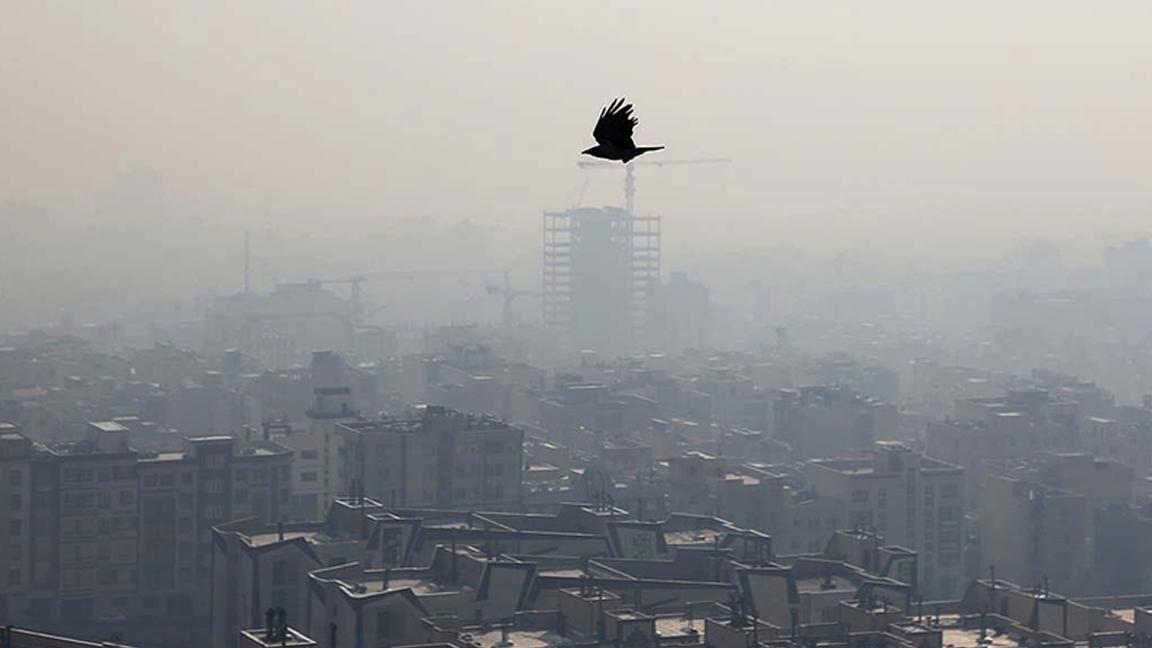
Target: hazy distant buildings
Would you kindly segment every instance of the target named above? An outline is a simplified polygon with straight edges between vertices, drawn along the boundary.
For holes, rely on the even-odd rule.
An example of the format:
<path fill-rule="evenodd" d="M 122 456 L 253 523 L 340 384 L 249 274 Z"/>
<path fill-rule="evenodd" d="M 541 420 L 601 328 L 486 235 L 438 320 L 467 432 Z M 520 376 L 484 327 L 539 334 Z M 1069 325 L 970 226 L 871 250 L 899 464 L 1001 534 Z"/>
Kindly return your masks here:
<path fill-rule="evenodd" d="M 875 441 L 894 438 L 900 425 L 899 412 L 894 405 L 859 395 L 851 389 L 827 386 L 814 386 L 791 390 L 780 390 L 775 410 L 775 430 L 777 438 L 790 444 L 799 458 L 842 456 L 854 452 L 867 451 Z M 897 542 L 901 542 L 900 538 L 892 538 Z"/>
<path fill-rule="evenodd" d="M 711 299 L 709 289 L 703 284 L 692 280 L 684 273 L 672 272 L 667 283 L 651 283 L 648 299 L 648 327 L 649 339 L 645 347 L 668 353 L 678 353 L 686 349 L 694 348 L 701 349 L 709 347 L 711 331 Z"/>
<path fill-rule="evenodd" d="M 205 316 L 207 350 L 218 352 L 235 348 L 255 357 L 265 366 L 272 369 L 284 369 L 304 358 L 315 349 L 336 347 L 351 350 L 355 345 L 355 305 L 324 287 L 324 281 L 279 284 L 269 294 L 241 293 L 218 299 Z"/>

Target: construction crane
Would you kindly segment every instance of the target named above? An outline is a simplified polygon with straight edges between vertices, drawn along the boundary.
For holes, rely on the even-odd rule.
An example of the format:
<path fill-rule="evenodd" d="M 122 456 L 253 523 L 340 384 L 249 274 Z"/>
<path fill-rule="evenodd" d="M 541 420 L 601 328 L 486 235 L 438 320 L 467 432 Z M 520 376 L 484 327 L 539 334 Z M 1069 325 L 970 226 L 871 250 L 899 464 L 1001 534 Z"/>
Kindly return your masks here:
<path fill-rule="evenodd" d="M 730 158 L 700 158 L 696 159 L 654 160 L 633 161 L 623 165 L 625 169 L 624 187 L 625 207 L 629 215 L 634 215 L 636 186 L 635 181 L 635 165 L 642 165 L 658 166 L 673 165 L 706 164 L 731 162 Z M 607 169 L 620 167 L 619 163 L 602 161 L 581 160 L 576 164 L 583 169 Z"/>
<path fill-rule="evenodd" d="M 363 305 L 361 285 L 365 282 L 388 280 L 403 280 L 410 281 L 420 277 L 447 276 L 498 274 L 504 270 L 496 268 L 463 268 L 459 269 L 390 270 L 359 274 L 341 278 L 309 279 L 307 283 L 318 286 L 341 284 L 348 284 L 350 288 L 350 299 L 353 311 L 352 322 L 358 326 L 369 315 L 378 312 L 383 308 L 374 309 L 371 313 L 365 314 Z"/>
<path fill-rule="evenodd" d="M 488 294 L 503 296 L 502 319 L 502 323 L 505 328 L 510 328 L 513 322 L 513 304 L 516 298 L 523 296 L 528 296 L 539 295 L 539 292 L 512 288 L 508 272 L 504 272 L 504 281 L 503 286 L 492 284 L 486 285 L 486 290 Z"/>

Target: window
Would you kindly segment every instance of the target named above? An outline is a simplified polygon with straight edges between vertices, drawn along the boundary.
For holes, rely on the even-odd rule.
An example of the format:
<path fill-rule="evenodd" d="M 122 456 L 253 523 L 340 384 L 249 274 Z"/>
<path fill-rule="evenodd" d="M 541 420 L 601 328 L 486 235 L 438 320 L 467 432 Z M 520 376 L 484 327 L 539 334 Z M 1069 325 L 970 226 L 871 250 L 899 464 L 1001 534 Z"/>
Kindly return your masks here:
<path fill-rule="evenodd" d="M 237 490 L 235 493 L 235 501 L 238 503 L 247 503 L 248 499 L 249 492 L 246 490 Z"/>
<path fill-rule="evenodd" d="M 301 472 L 301 482 L 316 482 L 318 478 L 317 472 L 313 471 L 307 472 Z"/>
<path fill-rule="evenodd" d="M 135 494 L 131 491 L 126 490 L 119 493 L 119 504 L 122 506 L 130 506 L 134 504 L 135 500 Z"/>
<path fill-rule="evenodd" d="M 223 467 L 225 462 L 225 457 L 220 454 L 214 454 L 207 457 L 205 463 L 208 468 L 213 469 L 218 469 Z"/>
<path fill-rule="evenodd" d="M 207 482 L 206 487 L 206 492 L 213 494 L 219 494 L 223 493 L 224 488 L 223 481 L 218 479 L 214 479 Z"/>
<path fill-rule="evenodd" d="M 22 535 L 23 531 L 23 521 L 19 519 L 14 519 L 9 521 L 9 535 L 16 536 Z"/>
<path fill-rule="evenodd" d="M 237 469 L 235 472 L 235 481 L 240 482 L 246 482 L 248 479 L 248 470 L 244 469 Z"/>
<path fill-rule="evenodd" d="M 88 482 L 92 481 L 93 475 L 91 469 L 72 468 L 63 471 L 62 480 L 69 483 L 75 483 Z M 102 469 L 102 473 L 108 469 Z"/>
<path fill-rule="evenodd" d="M 314 450 L 302 450 L 300 456 L 302 460 L 316 460 L 318 457 L 318 451 Z"/>
<path fill-rule="evenodd" d="M 180 509 L 185 510 L 191 509 L 193 504 L 193 498 L 192 494 L 188 493 L 181 493 L 179 497 L 179 503 Z"/>
<path fill-rule="evenodd" d="M 96 496 L 90 492 L 79 492 L 77 493 L 65 493 L 63 497 L 63 507 L 66 509 L 73 509 L 90 508 L 96 503 Z"/>
<path fill-rule="evenodd" d="M 219 505 L 213 505 L 215 506 L 210 506 L 205 509 L 205 519 L 212 521 L 221 520 L 224 516 L 223 507 Z"/>
<path fill-rule="evenodd" d="M 959 488 L 957 484 L 953 483 L 948 483 L 943 485 L 942 485 L 940 493 L 941 498 L 946 499 L 951 499 L 957 497 L 959 494 Z"/>
<path fill-rule="evenodd" d="M 194 481 L 194 473 L 190 472 L 191 471 L 187 471 L 182 473 L 181 478 L 181 482 L 184 484 L 192 484 Z"/>
<path fill-rule="evenodd" d="M 192 519 L 188 517 L 183 517 L 179 519 L 179 531 L 183 533 L 188 533 L 192 531 Z"/>
<path fill-rule="evenodd" d="M 9 481 L 10 485 L 15 486 L 20 486 L 22 483 L 22 471 L 17 469 L 13 469 L 9 471 Z"/>
<path fill-rule="evenodd" d="M 13 586 L 17 586 L 22 584 L 22 569 L 10 569 L 8 576 L 8 583 Z"/>
<path fill-rule="evenodd" d="M 141 477 L 142 486 L 147 487 L 155 487 L 158 483 L 158 476 L 156 475 L 148 474 Z"/>
<path fill-rule="evenodd" d="M 505 448 L 503 442 L 487 442 L 485 445 L 486 452 L 491 453 L 503 453 Z"/>
<path fill-rule="evenodd" d="M 20 493 L 10 495 L 9 500 L 9 509 L 12 511 L 18 511 L 22 510 L 23 506 L 23 499 Z"/>
<path fill-rule="evenodd" d="M 857 489 L 852 491 L 851 496 L 851 501 L 854 503 L 864 503 L 868 502 L 869 498 L 869 491 L 862 489 Z"/>

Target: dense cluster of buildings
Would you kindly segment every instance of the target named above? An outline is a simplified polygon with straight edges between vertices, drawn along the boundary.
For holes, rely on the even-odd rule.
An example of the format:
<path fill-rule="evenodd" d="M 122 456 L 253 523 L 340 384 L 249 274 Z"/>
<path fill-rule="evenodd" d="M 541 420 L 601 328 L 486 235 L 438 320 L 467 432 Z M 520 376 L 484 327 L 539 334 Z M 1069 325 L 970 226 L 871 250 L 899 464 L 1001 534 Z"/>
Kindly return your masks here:
<path fill-rule="evenodd" d="M 97 352 L 76 339 L 27 335 L 0 349 L 0 556 L 0 619 L 12 622 L 24 645 L 68 645 L 63 635 L 149 646 L 508 646 L 591 645 L 776 646 L 982 646 L 991 635 L 1030 645 L 1105 642 L 1152 627 L 1142 594 L 1152 591 L 1152 560 L 1143 549 L 1151 536 L 1152 403 L 1123 407 L 1098 386 L 1053 373 L 959 390 L 951 411 L 937 418 L 898 400 L 893 374 L 845 357 L 690 353 L 605 360 L 587 353 L 576 366 L 544 371 L 455 334 L 428 352 L 379 363 L 350 363 L 334 352 L 316 352 L 308 366 L 266 372 L 232 351 L 209 357 L 165 346 L 118 355 Z M 965 372 L 915 366 L 920 374 L 972 382 Z"/>

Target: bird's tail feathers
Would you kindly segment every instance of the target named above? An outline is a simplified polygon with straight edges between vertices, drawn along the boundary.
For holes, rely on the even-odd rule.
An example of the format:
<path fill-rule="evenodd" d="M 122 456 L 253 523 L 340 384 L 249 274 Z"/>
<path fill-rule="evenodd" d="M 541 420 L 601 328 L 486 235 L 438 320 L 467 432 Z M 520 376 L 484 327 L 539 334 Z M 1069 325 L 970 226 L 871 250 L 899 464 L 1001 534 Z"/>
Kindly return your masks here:
<path fill-rule="evenodd" d="M 650 146 L 646 147 L 637 147 L 636 151 L 642 152 L 646 152 L 662 150 L 666 147 L 663 146 Z"/>

